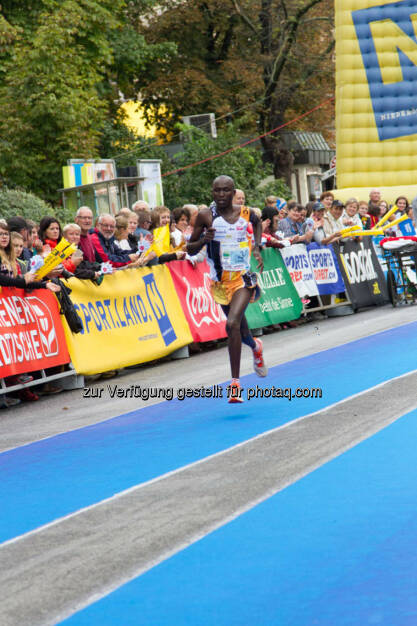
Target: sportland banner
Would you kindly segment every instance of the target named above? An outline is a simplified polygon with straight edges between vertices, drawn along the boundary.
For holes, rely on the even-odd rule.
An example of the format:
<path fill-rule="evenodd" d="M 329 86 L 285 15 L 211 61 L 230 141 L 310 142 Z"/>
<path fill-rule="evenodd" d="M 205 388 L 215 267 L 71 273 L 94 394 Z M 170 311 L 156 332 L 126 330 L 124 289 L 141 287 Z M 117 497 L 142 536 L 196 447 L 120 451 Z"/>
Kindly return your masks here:
<path fill-rule="evenodd" d="M 361 241 L 351 240 L 338 244 L 333 244 L 339 255 L 340 264 L 347 292 L 354 307 L 358 308 L 385 304 L 388 300 L 386 284 L 384 275 L 377 257 L 370 237 L 364 237 Z"/>
<path fill-rule="evenodd" d="M 170 272 L 164 264 L 153 268 L 131 269 L 116 272 L 106 276 L 99 287 L 91 281 L 72 278 L 67 283 L 72 290 L 71 299 L 83 323 L 83 331 L 78 334 L 72 334 L 65 320 L 64 327 L 72 362 L 77 372 L 84 374 L 93 374 L 145 362 L 162 357 L 192 342 L 192 337 L 173 283 Z"/>
<path fill-rule="evenodd" d="M 336 294 L 344 291 L 345 287 L 335 252 L 331 246 L 320 246 L 316 243 L 310 243 L 307 247 L 310 263 L 315 281 L 320 295 Z"/>
<path fill-rule="evenodd" d="M 261 298 L 256 302 L 249 305 L 246 311 L 246 317 L 250 328 L 260 328 L 266 326 L 296 319 L 300 316 L 302 309 L 302 303 L 288 273 L 280 252 L 272 248 L 262 249 L 262 256 L 264 263 L 264 269 L 262 274 L 258 274 L 258 281 L 262 291 Z M 252 257 L 251 266 L 252 272 L 257 270 L 257 261 Z"/>
<path fill-rule="evenodd" d="M 195 342 L 203 342 L 226 337 L 225 324 L 225 316 L 220 305 L 215 302 L 211 294 L 210 288 L 209 267 L 206 261 L 198 263 L 194 266 L 188 261 L 172 261 L 168 265 L 175 287 L 178 296 Z"/>
<path fill-rule="evenodd" d="M 310 258 L 305 244 L 295 244 L 280 250 L 283 259 L 292 281 L 295 286 L 300 297 L 318 295 L 318 289 L 310 262 Z"/>
<path fill-rule="evenodd" d="M 21 289 L 3 287 L 0 291 L 0 364 L 1 378 L 9 376 L 65 364 L 70 361 L 63 328 L 61 321 L 56 297 L 48 290 L 42 289 L 29 293 Z"/>

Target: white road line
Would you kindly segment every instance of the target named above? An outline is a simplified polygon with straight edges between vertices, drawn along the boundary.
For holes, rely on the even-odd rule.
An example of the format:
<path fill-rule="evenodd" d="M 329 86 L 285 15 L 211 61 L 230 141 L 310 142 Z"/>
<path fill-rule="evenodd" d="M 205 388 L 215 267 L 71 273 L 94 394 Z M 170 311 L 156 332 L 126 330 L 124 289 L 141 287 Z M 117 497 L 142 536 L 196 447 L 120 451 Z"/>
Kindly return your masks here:
<path fill-rule="evenodd" d="M 39 533 L 64 521 L 80 515 L 90 510 L 121 498 L 126 495 L 140 490 L 147 486 L 182 472 L 188 469 L 199 465 L 209 460 L 228 453 L 249 443 L 268 436 L 273 433 L 291 426 L 300 421 L 311 418 L 320 413 L 328 412 L 335 407 L 348 402 L 356 398 L 373 391 L 395 381 L 417 373 L 417 369 L 393 378 L 345 398 L 314 412 L 297 418 L 280 426 L 261 433 L 249 439 L 213 454 L 161 475 L 147 481 L 138 484 L 117 493 L 109 497 L 82 508 L 78 510 L 6 541 L 0 544 L 0 549 L 35 534 Z"/>

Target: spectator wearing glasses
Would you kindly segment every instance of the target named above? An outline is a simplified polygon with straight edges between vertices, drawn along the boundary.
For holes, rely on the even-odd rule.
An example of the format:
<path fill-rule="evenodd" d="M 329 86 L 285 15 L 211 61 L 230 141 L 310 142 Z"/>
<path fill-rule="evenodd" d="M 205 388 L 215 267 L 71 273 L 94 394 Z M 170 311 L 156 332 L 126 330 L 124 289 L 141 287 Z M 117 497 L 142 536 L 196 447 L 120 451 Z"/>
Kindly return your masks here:
<path fill-rule="evenodd" d="M 136 267 L 135 263 L 138 258 L 137 254 L 130 254 L 117 248 L 114 235 L 116 227 L 116 220 L 111 214 L 101 214 L 98 219 L 96 228 L 91 236 L 95 250 L 102 262 L 110 262 L 113 267 L 123 267 L 128 265 Z"/>
<path fill-rule="evenodd" d="M 78 247 L 82 250 L 84 259 L 90 263 L 101 262 L 101 259 L 95 249 L 91 234 L 93 223 L 93 214 L 91 210 L 88 206 L 83 206 L 78 209 L 75 218 L 75 222 L 81 229 Z"/>

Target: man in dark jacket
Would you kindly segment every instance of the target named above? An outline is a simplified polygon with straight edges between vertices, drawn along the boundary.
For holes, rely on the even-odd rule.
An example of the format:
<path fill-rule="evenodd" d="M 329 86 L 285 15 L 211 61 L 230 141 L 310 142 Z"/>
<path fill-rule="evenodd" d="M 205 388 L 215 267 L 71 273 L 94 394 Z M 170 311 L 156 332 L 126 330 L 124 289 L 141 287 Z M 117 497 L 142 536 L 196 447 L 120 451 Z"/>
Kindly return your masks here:
<path fill-rule="evenodd" d="M 97 255 L 100 257 L 101 262 L 110 262 L 113 267 L 121 267 L 130 265 L 138 259 L 138 254 L 130 254 L 117 248 L 114 243 L 115 239 L 114 235 L 115 229 L 115 218 L 109 214 L 103 214 L 98 218 L 97 227 L 91 235 L 91 240 Z"/>

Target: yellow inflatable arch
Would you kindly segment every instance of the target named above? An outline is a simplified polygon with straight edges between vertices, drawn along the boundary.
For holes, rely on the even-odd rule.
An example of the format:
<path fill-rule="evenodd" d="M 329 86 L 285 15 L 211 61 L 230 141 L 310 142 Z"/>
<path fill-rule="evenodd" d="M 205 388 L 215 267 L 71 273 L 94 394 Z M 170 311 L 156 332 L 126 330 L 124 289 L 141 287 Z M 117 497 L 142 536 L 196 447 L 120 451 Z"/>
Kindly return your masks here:
<path fill-rule="evenodd" d="M 379 188 L 384 199 L 393 202 L 400 195 L 406 195 L 410 201 L 417 195 L 417 0 L 384 1 L 378 0 L 336 0 L 336 132 L 337 154 L 337 197 L 344 200 L 351 196 L 368 200 L 370 188 Z"/>

